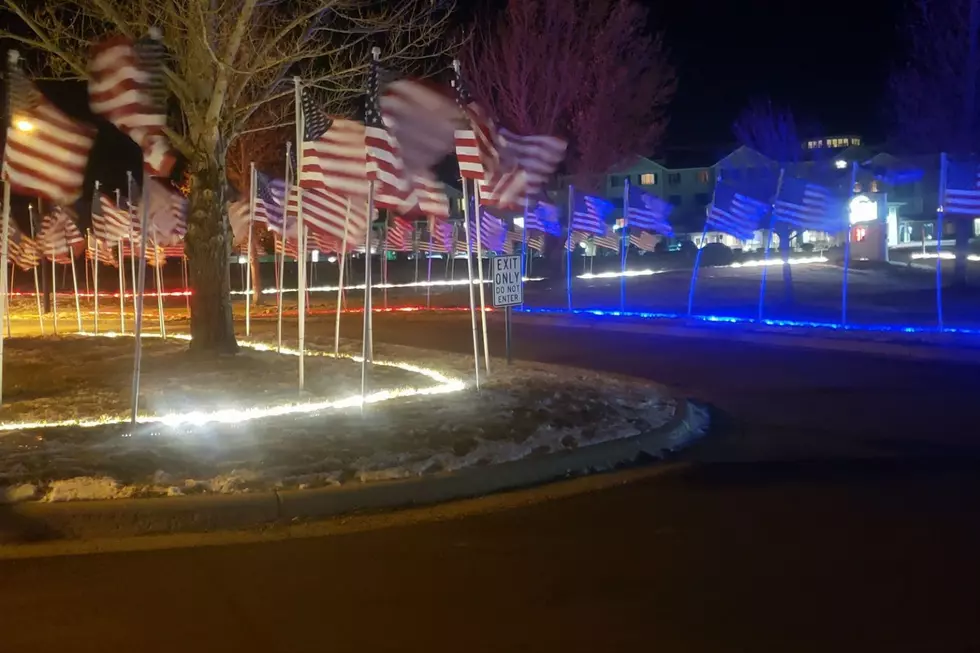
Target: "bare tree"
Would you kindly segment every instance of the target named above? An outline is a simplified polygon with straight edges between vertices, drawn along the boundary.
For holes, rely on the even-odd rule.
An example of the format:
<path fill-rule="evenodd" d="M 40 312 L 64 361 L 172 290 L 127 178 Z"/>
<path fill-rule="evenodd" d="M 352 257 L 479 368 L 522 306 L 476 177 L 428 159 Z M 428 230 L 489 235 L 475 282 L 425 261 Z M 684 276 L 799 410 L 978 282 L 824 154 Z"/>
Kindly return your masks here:
<path fill-rule="evenodd" d="M 168 134 L 177 150 L 187 159 L 190 181 L 187 250 L 191 266 L 192 308 L 192 348 L 223 352 L 237 351 L 230 301 L 229 242 L 225 210 L 227 153 L 229 146 L 265 104 L 291 97 L 293 75 L 301 75 L 321 91 L 326 110 L 335 110 L 363 92 L 371 45 L 381 45 L 384 61 L 397 67 L 414 64 L 438 54 L 439 40 L 449 18 L 450 2 L 429 0 L 403 0 L 391 3 L 374 0 L 63 0 L 56 3 L 39 3 L 33 0 L 2 0 L 2 9 L 13 28 L 0 36 L 46 54 L 46 74 L 62 78 L 86 78 L 86 55 L 91 43 L 116 32 L 137 39 L 154 26 L 160 28 L 170 56 L 167 83 L 177 115 Z"/>
<path fill-rule="evenodd" d="M 767 179 L 761 179 L 760 192 L 771 194 L 776 193 L 780 172 L 791 174 L 797 170 L 802 157 L 802 147 L 795 118 L 789 109 L 775 106 L 768 100 L 758 100 L 751 103 L 741 114 L 733 126 L 734 133 L 740 144 L 752 148 L 774 162 Z M 783 274 L 784 300 L 788 305 L 794 300 L 792 271 L 789 259 L 791 240 L 795 235 L 790 225 L 782 221 L 773 221 L 769 226 L 778 238 L 779 250 L 783 261 L 782 270 Z"/>
<path fill-rule="evenodd" d="M 975 156 L 980 145 L 980 118 L 977 90 L 980 79 L 980 50 L 978 44 L 980 25 L 980 0 L 913 0 L 906 15 L 903 33 L 907 44 L 907 58 L 893 73 L 889 81 L 888 110 L 891 115 L 892 141 L 899 151 L 918 155 L 945 152 L 955 157 Z M 956 258 L 954 266 L 954 284 L 965 285 L 967 276 L 967 259 L 973 228 L 973 216 L 955 216 L 956 244 Z"/>
<path fill-rule="evenodd" d="M 496 24 L 489 29 L 476 29 L 465 45 L 461 56 L 470 92 L 507 127 L 525 133 L 560 135 L 570 140 L 565 169 L 581 184 L 589 184 L 633 155 L 650 155 L 659 144 L 666 126 L 666 108 L 676 89 L 676 79 L 660 35 L 646 32 L 647 12 L 636 0 L 511 0 Z"/>

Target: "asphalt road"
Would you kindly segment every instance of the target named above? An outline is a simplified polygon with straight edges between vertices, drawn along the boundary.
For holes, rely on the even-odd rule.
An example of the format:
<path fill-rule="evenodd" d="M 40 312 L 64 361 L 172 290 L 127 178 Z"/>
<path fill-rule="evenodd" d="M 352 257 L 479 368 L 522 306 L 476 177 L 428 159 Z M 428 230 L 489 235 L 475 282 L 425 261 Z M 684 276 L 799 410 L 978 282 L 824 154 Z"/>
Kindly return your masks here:
<path fill-rule="evenodd" d="M 980 651 L 979 524 L 975 516 L 980 489 L 975 402 L 980 383 L 976 367 L 896 361 L 852 354 L 776 349 L 724 341 L 655 338 L 594 330 L 559 331 L 516 325 L 515 352 L 522 357 L 645 376 L 714 406 L 717 431 L 686 457 L 693 462 L 666 474 L 642 474 L 636 482 L 505 510 L 390 525 L 358 532 L 258 543 L 217 542 L 208 547 L 0 561 L 0 650 L 47 651 L 432 651 L 889 651 Z M 377 316 L 377 339 L 464 351 L 471 345 L 467 317 Z M 499 330 L 492 345 L 500 353 Z"/>

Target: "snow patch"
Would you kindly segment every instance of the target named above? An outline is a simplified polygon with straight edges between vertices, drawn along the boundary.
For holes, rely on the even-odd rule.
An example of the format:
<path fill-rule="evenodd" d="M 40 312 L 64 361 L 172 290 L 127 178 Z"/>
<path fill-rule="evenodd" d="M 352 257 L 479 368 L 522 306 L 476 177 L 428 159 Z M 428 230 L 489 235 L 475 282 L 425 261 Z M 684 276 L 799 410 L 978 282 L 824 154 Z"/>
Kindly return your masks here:
<path fill-rule="evenodd" d="M 107 477 L 76 477 L 70 479 L 54 481 L 50 485 L 42 501 L 51 502 L 82 500 L 100 500 L 130 498 L 137 492 L 135 487 L 121 484 L 114 479 Z"/>

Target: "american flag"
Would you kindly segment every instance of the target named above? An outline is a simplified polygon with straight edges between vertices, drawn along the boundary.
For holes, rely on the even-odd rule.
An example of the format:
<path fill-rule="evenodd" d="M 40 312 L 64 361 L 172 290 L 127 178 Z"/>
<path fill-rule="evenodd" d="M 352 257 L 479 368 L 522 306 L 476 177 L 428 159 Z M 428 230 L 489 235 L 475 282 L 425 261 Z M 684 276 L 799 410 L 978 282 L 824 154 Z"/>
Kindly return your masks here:
<path fill-rule="evenodd" d="M 943 209 L 946 213 L 975 216 L 980 215 L 980 167 L 973 163 L 967 163 L 947 162 L 945 197 Z"/>
<path fill-rule="evenodd" d="M 482 107 L 473 101 L 469 94 L 457 65 L 456 75 L 453 83 L 457 94 L 457 101 L 468 124 L 462 129 L 456 130 L 454 135 L 456 155 L 461 177 L 467 179 L 484 180 L 497 166 L 496 132 L 493 122 L 485 112 Z"/>
<path fill-rule="evenodd" d="M 305 226 L 312 232 L 317 232 L 343 240 L 346 220 L 348 243 L 357 243 L 363 241 L 368 225 L 366 207 L 362 202 L 322 189 L 300 189 L 294 186 L 290 191 L 290 196 L 287 208 L 286 225 L 287 238 L 296 236 L 297 207 L 300 192 L 302 192 L 302 208 Z"/>
<path fill-rule="evenodd" d="M 147 183 L 149 184 L 148 221 L 150 238 L 161 244 L 168 244 L 176 241 L 186 233 L 186 219 L 187 201 L 185 197 L 166 184 L 150 177 Z M 141 218 L 140 207 L 136 205 L 133 217 L 134 225 L 134 235 L 139 238 L 141 227 Z M 143 198 L 141 193 L 138 197 Z"/>
<path fill-rule="evenodd" d="M 646 231 L 632 232 L 631 230 L 629 237 L 629 243 L 638 249 L 651 252 L 655 251 L 658 240 L 652 233 Z"/>
<path fill-rule="evenodd" d="M 596 197 L 585 195 L 576 195 L 574 199 L 573 210 L 571 222 L 571 231 L 602 235 L 606 234 L 606 219 L 613 209 L 611 203 Z"/>
<path fill-rule="evenodd" d="M 299 185 L 304 188 L 316 188 L 354 197 L 366 197 L 368 189 L 366 171 L 367 159 L 365 145 L 365 126 L 358 122 L 346 119 L 329 120 L 316 105 L 312 93 L 305 87 L 302 91 L 302 111 L 303 137 L 299 175 Z"/>
<path fill-rule="evenodd" d="M 451 222 L 432 219 L 430 218 L 428 222 L 428 234 L 421 237 L 419 246 L 421 251 L 449 253 L 453 246 L 455 226 Z"/>
<path fill-rule="evenodd" d="M 431 175 L 432 168 L 453 151 L 455 126 L 458 120 L 459 110 L 451 94 L 426 82 L 409 79 L 400 79 L 386 84 L 380 99 L 380 108 L 384 121 L 396 145 L 405 173 L 410 177 Z"/>
<path fill-rule="evenodd" d="M 86 256 L 87 260 L 98 260 L 100 263 L 118 267 L 118 263 L 116 259 L 115 250 L 113 244 L 100 239 L 93 235 L 89 235 L 87 239 Z"/>
<path fill-rule="evenodd" d="M 673 235 L 672 229 L 668 221 L 669 216 L 673 206 L 662 199 L 640 191 L 627 192 L 626 213 L 626 225 L 631 228 L 642 229 L 662 234 L 669 237 Z"/>
<path fill-rule="evenodd" d="M 708 229 L 724 232 L 742 240 L 750 240 L 771 208 L 769 204 L 752 198 L 747 195 L 737 192 L 734 186 L 720 182 L 716 185 L 714 199 L 708 210 L 707 223 Z"/>
<path fill-rule="evenodd" d="M 309 252 L 316 251 L 324 253 L 339 253 L 343 247 L 343 241 L 339 238 L 319 232 L 309 232 L 307 240 L 307 248 Z M 350 248 L 350 243 L 347 247 Z"/>
<path fill-rule="evenodd" d="M 386 233 L 385 245 L 386 249 L 393 251 L 412 251 L 413 247 L 413 235 L 414 231 L 412 223 L 405 219 L 395 216 L 391 221 L 387 228 Z"/>
<path fill-rule="evenodd" d="M 96 191 L 93 196 L 92 215 L 92 229 L 95 237 L 108 242 L 116 242 L 130 237 L 131 221 L 129 211 L 119 208 L 108 196 Z"/>
<path fill-rule="evenodd" d="M 555 171 L 565 156 L 567 141 L 558 137 L 536 135 L 520 136 L 500 127 L 498 134 L 497 149 L 499 153 L 500 165 L 490 178 L 485 180 L 480 187 L 481 201 L 488 205 L 503 207 L 519 207 L 525 197 L 535 197 L 540 195 L 549 178 Z"/>
<path fill-rule="evenodd" d="M 8 223 L 8 255 L 13 263 L 23 270 L 28 270 L 37 266 L 40 262 L 40 257 L 36 242 L 23 234 L 11 218 Z"/>
<path fill-rule="evenodd" d="M 83 250 L 85 246 L 85 241 L 71 215 L 61 207 L 55 207 L 52 212 L 43 218 L 37 238 L 37 243 L 42 255 L 59 263 L 66 264 L 70 263 L 72 258 Z"/>
<path fill-rule="evenodd" d="M 604 234 L 593 235 L 592 242 L 596 247 L 619 252 L 622 244 L 622 236 L 614 230 L 612 226 L 607 226 Z"/>
<path fill-rule="evenodd" d="M 255 214 L 252 219 L 258 223 L 265 223 L 270 228 L 281 227 L 283 218 L 283 206 L 285 202 L 286 190 L 286 184 L 284 180 L 272 178 L 258 171 L 256 175 L 255 204 Z"/>
<path fill-rule="evenodd" d="M 554 205 L 546 202 L 538 201 L 533 210 L 525 217 L 525 227 L 529 230 L 533 230 L 554 235 L 560 235 L 561 231 L 558 208 Z"/>
<path fill-rule="evenodd" d="M 402 215 L 418 215 L 446 220 L 450 214 L 449 202 L 445 190 L 445 185 L 430 175 L 414 175 L 412 182 L 412 189 L 407 199 L 403 204 Z"/>
<path fill-rule="evenodd" d="M 566 250 L 573 251 L 581 242 L 587 242 L 591 236 L 588 233 L 573 231 L 570 236 L 570 237 L 566 243 Z"/>
<path fill-rule="evenodd" d="M 506 225 L 499 219 L 483 210 L 480 221 L 480 245 L 484 251 L 502 252 L 507 235 Z M 476 251 L 476 237 L 475 226 L 471 224 L 471 245 L 474 252 Z"/>
<path fill-rule="evenodd" d="M 92 50 L 89 65 L 89 89 L 90 105 L 93 112 L 105 118 L 138 144 L 142 150 L 145 170 L 152 176 L 169 176 L 176 160 L 172 149 L 164 133 L 166 125 L 166 93 L 164 83 L 164 47 L 156 35 L 148 35 L 136 43 L 123 36 L 113 37 L 95 46 Z"/>
<path fill-rule="evenodd" d="M 83 192 L 84 174 L 97 130 L 71 119 L 49 102 L 25 76 L 20 68 L 16 51 L 8 51 L 8 100 L 10 121 L 8 125 L 3 160 L 3 172 L 13 192 L 31 196 L 39 196 L 59 204 L 67 205 L 75 201 Z"/>
<path fill-rule="evenodd" d="M 229 225 L 233 235 L 233 246 L 247 243 L 248 237 L 248 231 L 250 222 L 249 217 L 249 200 L 239 200 L 234 202 L 229 202 L 227 208 Z"/>
<path fill-rule="evenodd" d="M 386 127 L 380 103 L 381 85 L 380 77 L 381 71 L 377 61 L 372 61 L 368 79 L 368 95 L 365 116 L 366 172 L 368 180 L 374 180 L 374 203 L 377 208 L 399 211 L 411 191 L 411 187 L 405 173 L 404 163 L 396 140 L 393 135 Z"/>
<path fill-rule="evenodd" d="M 784 177 L 773 208 L 774 220 L 792 225 L 795 229 L 832 233 L 837 233 L 846 229 L 844 205 L 834 197 L 830 189 L 792 177 Z"/>

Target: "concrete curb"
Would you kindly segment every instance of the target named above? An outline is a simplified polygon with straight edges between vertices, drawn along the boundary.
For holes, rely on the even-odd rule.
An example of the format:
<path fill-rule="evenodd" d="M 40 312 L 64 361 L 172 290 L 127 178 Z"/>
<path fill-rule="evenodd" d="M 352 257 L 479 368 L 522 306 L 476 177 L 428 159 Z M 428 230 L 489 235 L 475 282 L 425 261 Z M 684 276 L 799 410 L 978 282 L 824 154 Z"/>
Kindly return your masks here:
<path fill-rule="evenodd" d="M 668 423 L 648 433 L 633 437 L 610 441 L 561 453 L 527 458 L 516 461 L 408 479 L 312 490 L 275 491 L 240 495 L 221 495 L 80 502 L 0 504 L 0 544 L 66 540 L 114 538 L 166 533 L 193 533 L 244 528 L 305 519 L 324 518 L 359 511 L 390 509 L 456 500 L 538 484 L 577 474 L 607 470 L 635 461 L 643 454 L 656 458 L 687 445 L 702 435 L 708 426 L 707 411 L 678 398 L 676 414 Z"/>
<path fill-rule="evenodd" d="M 880 340 L 856 337 L 845 331 L 828 338 L 814 331 L 800 333 L 781 332 L 762 327 L 753 329 L 752 325 L 740 325 L 730 328 L 687 324 L 683 323 L 651 320 L 640 324 L 624 317 L 622 322 L 608 317 L 600 321 L 562 315 L 530 315 L 515 313 L 512 318 L 519 324 L 545 325 L 569 328 L 699 339 L 720 339 L 772 346 L 861 353 L 904 359 L 980 364 L 980 341 L 957 342 L 954 336 L 937 342 Z M 879 337 L 894 338 L 900 334 L 883 334 Z"/>

